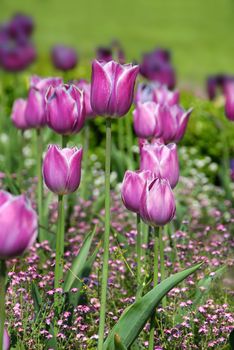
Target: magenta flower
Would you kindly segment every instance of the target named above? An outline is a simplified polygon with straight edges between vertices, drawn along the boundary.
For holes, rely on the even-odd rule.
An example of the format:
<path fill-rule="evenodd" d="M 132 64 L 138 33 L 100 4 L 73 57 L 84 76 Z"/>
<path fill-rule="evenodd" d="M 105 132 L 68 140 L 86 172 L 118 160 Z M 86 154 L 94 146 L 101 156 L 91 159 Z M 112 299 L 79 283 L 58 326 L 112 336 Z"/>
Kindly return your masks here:
<path fill-rule="evenodd" d="M 140 215 L 143 220 L 147 223 L 152 226 L 163 226 L 170 222 L 174 218 L 176 208 L 174 195 L 169 184 L 168 180 L 161 178 L 163 179 L 155 179 L 152 181 L 147 181 L 144 188 L 141 199 L 140 204 Z"/>
<path fill-rule="evenodd" d="M 95 115 L 92 109 L 90 101 L 91 89 L 91 84 L 85 80 L 82 79 L 77 82 L 74 82 L 74 85 L 79 89 L 83 91 L 84 91 L 84 95 L 85 109 L 86 118 L 89 118 L 95 116 Z"/>
<path fill-rule="evenodd" d="M 9 350 L 10 348 L 10 338 L 6 329 L 4 329 L 3 344 L 3 350 Z"/>
<path fill-rule="evenodd" d="M 162 86 L 155 86 L 155 88 L 153 90 L 153 100 L 157 103 L 162 104 L 166 104 L 170 106 L 172 106 L 178 104 L 180 99 L 180 95 L 178 90 L 171 91 L 164 85 L 160 85 Z"/>
<path fill-rule="evenodd" d="M 14 196 L 9 193 L 4 191 L 0 191 L 0 224 L 1 228 L 0 235 L 0 259 L 7 259 L 15 257 L 22 254 L 34 243 L 37 236 L 37 214 L 32 208 L 30 204 L 23 195 L 19 196 Z"/>
<path fill-rule="evenodd" d="M 36 51 L 34 46 L 31 42 L 27 41 L 19 42 L 12 42 L 8 37 L 5 43 L 0 43 L 0 66 L 7 71 L 16 72 L 21 71 L 28 67 L 36 58 Z"/>
<path fill-rule="evenodd" d="M 126 171 L 125 174 L 122 185 L 121 192 L 123 202 L 126 208 L 131 211 L 137 213 L 139 213 L 140 201 L 145 184 L 147 179 L 152 179 L 152 174 L 149 170 L 146 170 L 142 171 Z"/>
<path fill-rule="evenodd" d="M 149 170 L 154 173 L 155 177 L 168 179 L 171 187 L 173 188 L 177 185 L 179 178 L 179 163 L 176 144 L 170 144 L 166 145 L 162 144 L 156 142 L 152 144 L 144 144 L 141 149 L 140 156 L 140 170 Z"/>
<path fill-rule="evenodd" d="M 57 86 L 63 82 L 60 78 L 41 78 L 37 76 L 32 76 L 30 83 L 30 88 L 28 97 L 27 104 L 25 111 L 25 116 L 27 124 L 32 128 L 40 128 L 46 125 L 46 111 L 45 96 L 47 89 L 51 86 Z"/>
<path fill-rule="evenodd" d="M 226 116 L 229 120 L 234 121 L 234 81 L 229 81 L 231 82 L 226 83 L 225 88 L 225 112 Z"/>
<path fill-rule="evenodd" d="M 160 105 L 159 110 L 159 118 L 161 118 L 162 125 L 162 129 L 163 131 L 161 136 L 165 143 L 174 142 L 179 142 L 183 137 L 185 133 L 189 118 L 191 113 L 193 109 L 191 108 L 187 111 L 183 110 L 180 106 L 176 105 L 172 106 L 164 105 Z"/>
<path fill-rule="evenodd" d="M 63 71 L 67 71 L 73 69 L 77 65 L 78 57 L 76 52 L 73 48 L 61 45 L 60 45 L 53 47 L 51 54 L 52 61 L 55 67 Z"/>
<path fill-rule="evenodd" d="M 158 112 L 159 106 L 159 105 L 154 102 L 148 101 L 149 102 L 141 103 L 142 102 L 137 103 L 136 109 L 133 111 L 134 123 L 134 130 L 137 136 L 140 138 L 146 139 L 154 137 L 160 137 L 162 133 L 162 122 Z"/>
<path fill-rule="evenodd" d="M 122 65 L 114 61 L 111 61 L 107 63 L 94 60 L 92 67 L 91 99 L 91 105 L 94 112 L 98 115 L 113 117 L 113 118 L 122 116 L 126 114 L 130 108 L 132 103 L 135 82 L 138 71 L 138 66 L 134 66 L 130 64 Z"/>
<path fill-rule="evenodd" d="M 25 130 L 29 127 L 25 117 L 25 111 L 27 103 L 27 101 L 21 98 L 16 100 L 15 100 L 12 108 L 11 119 L 16 128 L 23 130 Z"/>
<path fill-rule="evenodd" d="M 79 132 L 83 126 L 85 121 L 85 107 L 84 92 L 75 87 L 75 85 L 68 85 L 64 84 L 66 85 L 61 85 L 55 88 L 51 87 L 48 90 L 46 96 L 47 122 L 48 126 L 56 132 L 63 135 L 67 135 Z"/>
<path fill-rule="evenodd" d="M 113 50 L 109 47 L 103 47 L 101 46 L 96 49 L 96 58 L 99 62 L 100 61 L 108 62 L 113 60 L 112 51 Z"/>
<path fill-rule="evenodd" d="M 32 17 L 28 16 L 25 15 L 20 13 L 16 13 L 9 23 L 7 25 L 7 30 L 9 35 L 13 38 L 17 40 L 20 37 L 24 36 L 28 38 L 29 37 L 30 37 L 34 29 L 34 23 Z"/>
<path fill-rule="evenodd" d="M 81 173 L 82 149 L 78 149 L 77 147 L 71 148 L 66 148 L 62 149 L 58 146 L 54 145 L 50 145 L 46 153 L 43 164 L 43 174 L 45 183 L 48 188 L 53 192 L 59 195 L 69 194 L 76 191 L 80 183 Z"/>

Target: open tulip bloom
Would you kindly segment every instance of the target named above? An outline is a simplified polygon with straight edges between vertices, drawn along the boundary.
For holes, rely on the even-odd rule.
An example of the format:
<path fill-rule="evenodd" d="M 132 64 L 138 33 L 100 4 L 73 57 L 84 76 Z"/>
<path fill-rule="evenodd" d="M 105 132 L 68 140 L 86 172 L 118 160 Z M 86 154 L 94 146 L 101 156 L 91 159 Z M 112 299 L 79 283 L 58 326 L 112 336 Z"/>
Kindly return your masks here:
<path fill-rule="evenodd" d="M 103 267 L 102 276 L 101 299 L 100 319 L 99 328 L 98 350 L 103 350 L 106 307 L 107 290 L 108 286 L 108 271 L 109 249 L 110 225 L 110 178 L 111 156 L 111 119 L 121 117 L 129 111 L 132 103 L 136 78 L 139 70 L 138 66 L 134 66 L 130 64 L 122 65 L 114 61 L 107 62 L 101 62 L 94 60 L 92 66 L 91 97 L 91 105 L 92 109 L 96 115 L 100 115 L 106 117 L 106 151 L 105 174 L 105 227 L 104 244 Z"/>

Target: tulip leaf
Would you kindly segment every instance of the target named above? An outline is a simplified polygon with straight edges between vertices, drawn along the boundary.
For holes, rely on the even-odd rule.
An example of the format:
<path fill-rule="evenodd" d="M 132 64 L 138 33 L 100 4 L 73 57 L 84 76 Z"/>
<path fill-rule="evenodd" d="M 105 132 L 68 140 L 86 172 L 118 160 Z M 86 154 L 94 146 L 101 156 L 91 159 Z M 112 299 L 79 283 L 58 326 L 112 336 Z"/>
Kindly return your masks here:
<path fill-rule="evenodd" d="M 85 266 L 86 262 L 90 249 L 93 238 L 96 231 L 96 226 L 93 231 L 89 233 L 85 239 L 83 244 L 78 254 L 75 258 L 72 265 L 71 270 L 68 271 L 64 284 L 64 292 L 68 292 L 71 288 L 73 284 L 73 283 L 76 279 L 80 279 L 81 277 L 82 272 Z"/>
<path fill-rule="evenodd" d="M 40 294 L 38 289 L 35 283 L 33 282 L 32 281 L 31 288 L 31 293 L 34 305 L 35 315 L 37 316 L 40 311 L 42 302 Z"/>
<path fill-rule="evenodd" d="M 175 274 L 167 278 L 141 298 L 125 310 L 118 321 L 109 334 L 104 344 L 103 350 L 115 350 L 115 345 L 114 340 L 115 334 L 118 334 L 124 346 L 128 349 L 136 339 L 157 306 L 160 302 L 163 297 L 166 296 L 169 291 L 186 278 L 197 270 L 202 264 L 202 262 L 190 268 Z"/>
<path fill-rule="evenodd" d="M 233 329 L 230 334 L 229 337 L 229 342 L 231 349 L 232 350 L 234 350 L 234 329 Z"/>
<path fill-rule="evenodd" d="M 123 343 L 122 343 L 121 339 L 118 334 L 115 334 L 114 339 L 115 350 L 127 350 L 127 349 Z"/>

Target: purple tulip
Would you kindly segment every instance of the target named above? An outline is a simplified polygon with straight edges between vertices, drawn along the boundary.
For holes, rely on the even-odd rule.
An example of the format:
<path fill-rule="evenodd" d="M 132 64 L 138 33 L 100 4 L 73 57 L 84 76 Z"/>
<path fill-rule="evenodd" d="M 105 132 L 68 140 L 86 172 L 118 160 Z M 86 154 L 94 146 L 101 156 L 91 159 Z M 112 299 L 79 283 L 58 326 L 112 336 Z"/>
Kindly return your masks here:
<path fill-rule="evenodd" d="M 140 71 L 141 75 L 150 80 L 158 82 L 158 83 L 167 85 L 171 90 L 175 85 L 176 76 L 175 78 L 175 72 L 170 62 L 170 54 L 167 50 L 157 49 L 155 51 L 148 53 L 143 56 L 143 60 L 140 66 Z"/>
<path fill-rule="evenodd" d="M 19 43 L 15 42 L 11 42 L 8 38 L 5 43 L 0 44 L 0 65 L 4 69 L 8 71 L 16 72 L 21 71 L 28 67 L 36 58 L 36 51 L 34 45 L 30 42 L 28 41 Z"/>
<path fill-rule="evenodd" d="M 67 71 L 73 69 L 77 65 L 78 57 L 76 52 L 73 48 L 60 45 L 53 47 L 51 54 L 52 61 L 55 67 L 60 70 L 65 71 Z"/>
<path fill-rule="evenodd" d="M 10 338 L 6 329 L 4 329 L 3 344 L 3 350 L 9 350 L 10 348 Z"/>
<path fill-rule="evenodd" d="M 27 37 L 30 37 L 34 29 L 34 23 L 32 17 L 24 15 L 24 14 L 17 13 L 14 16 L 8 24 L 8 32 L 11 37 L 12 38 L 17 39 L 23 35 Z"/>
<path fill-rule="evenodd" d="M 226 83 L 225 88 L 225 112 L 226 116 L 229 120 L 234 121 L 234 81 L 229 81 L 231 82 Z"/>
<path fill-rule="evenodd" d="M 107 63 L 95 60 L 92 65 L 91 101 L 91 105 L 94 112 L 98 115 L 113 117 L 113 118 L 122 116 L 126 114 L 130 108 L 132 103 L 135 81 L 139 70 L 138 66 L 134 66 L 130 64 L 122 65 L 114 61 L 111 61 Z"/>
<path fill-rule="evenodd" d="M 46 153 L 43 164 L 43 174 L 45 183 L 48 188 L 53 192 L 59 195 L 69 194 L 75 192 L 79 186 L 80 183 L 81 173 L 82 149 L 78 149 L 77 147 L 71 148 L 66 148 L 62 149 L 58 146 L 54 145 L 50 145 Z"/>
<path fill-rule="evenodd" d="M 183 137 L 187 126 L 190 115 L 193 109 L 191 108 L 187 111 L 183 110 L 180 106 L 176 105 L 172 106 L 164 105 L 158 105 L 160 106 L 158 110 L 159 112 L 159 118 L 161 118 L 162 125 L 162 129 L 163 131 L 161 136 L 164 141 L 164 143 L 176 142 L 176 143 L 180 141 Z"/>
<path fill-rule="evenodd" d="M 23 130 L 25 130 L 29 127 L 25 117 L 25 111 L 27 103 L 27 101 L 21 98 L 16 100 L 15 99 L 12 110 L 11 119 L 16 128 Z"/>
<path fill-rule="evenodd" d="M 46 109 L 45 96 L 47 89 L 51 86 L 55 87 L 61 84 L 62 80 L 59 78 L 41 78 L 37 76 L 32 76 L 30 83 L 30 88 L 28 97 L 27 104 L 25 111 L 25 117 L 28 125 L 32 128 L 40 128 L 46 125 Z"/>
<path fill-rule="evenodd" d="M 95 116 L 95 115 L 91 107 L 90 99 L 91 91 L 91 84 L 89 83 L 85 80 L 82 79 L 77 82 L 74 82 L 74 85 L 79 89 L 84 91 L 84 98 L 85 104 L 86 118 L 89 118 Z"/>
<path fill-rule="evenodd" d="M 4 191 L 0 191 L 0 224 L 1 228 L 0 235 L 0 259 L 7 259 L 15 257 L 22 254 L 34 243 L 37 236 L 37 214 L 32 208 L 29 203 L 23 195 L 19 196 L 14 196 L 9 193 Z"/>
<path fill-rule="evenodd" d="M 176 208 L 174 195 L 169 184 L 168 180 L 162 178 L 160 179 L 155 179 L 152 181 L 147 181 L 144 188 L 141 199 L 140 204 L 140 215 L 143 220 L 147 223 L 152 226 L 163 226 L 171 221 L 174 217 Z"/>
<path fill-rule="evenodd" d="M 151 144 L 144 144 L 141 149 L 140 158 L 140 168 L 143 172 L 143 170 L 149 170 L 158 178 L 164 178 L 168 179 L 171 187 L 173 188 L 177 185 L 179 178 L 179 163 L 176 144 L 170 144 L 166 145 L 162 144 L 155 142 L 157 143 Z"/>
<path fill-rule="evenodd" d="M 125 174 L 122 185 L 121 192 L 123 202 L 126 208 L 131 211 L 137 213 L 139 213 L 140 201 L 146 181 L 146 180 L 151 179 L 152 179 L 152 174 L 149 170 L 145 170 L 143 171 L 126 171 Z"/>
<path fill-rule="evenodd" d="M 98 47 L 96 51 L 96 58 L 99 62 L 100 61 L 108 62 L 113 60 L 112 53 L 112 51 L 110 47 Z"/>
<path fill-rule="evenodd" d="M 234 181 L 234 159 L 231 159 L 230 162 L 230 176 L 232 181 Z"/>
<path fill-rule="evenodd" d="M 162 127 L 161 118 L 159 118 L 159 112 L 158 114 L 159 105 L 154 102 L 148 101 L 149 102 L 141 103 L 142 102 L 137 103 L 136 109 L 133 111 L 134 121 L 134 129 L 136 134 L 139 138 L 148 139 L 154 137 L 160 137 L 162 133 Z"/>
<path fill-rule="evenodd" d="M 85 120 L 85 107 L 84 92 L 80 90 L 74 85 L 68 85 L 64 84 L 66 85 L 61 85 L 55 88 L 51 87 L 48 90 L 46 96 L 47 122 L 48 126 L 56 132 L 63 135 L 67 135 L 76 133 L 80 131 L 84 124 Z"/>
<path fill-rule="evenodd" d="M 136 105 L 138 102 L 145 103 L 143 102 L 153 101 L 154 99 L 154 94 L 153 92 L 154 88 L 153 83 L 142 83 L 138 84 L 134 101 L 135 101 Z"/>
<path fill-rule="evenodd" d="M 170 106 L 172 106 L 178 104 L 180 99 L 180 95 L 178 90 L 172 91 L 168 90 L 168 88 L 164 85 L 160 85 L 162 86 L 155 86 L 154 90 L 153 91 L 153 100 L 157 103 L 162 104 L 166 104 Z"/>

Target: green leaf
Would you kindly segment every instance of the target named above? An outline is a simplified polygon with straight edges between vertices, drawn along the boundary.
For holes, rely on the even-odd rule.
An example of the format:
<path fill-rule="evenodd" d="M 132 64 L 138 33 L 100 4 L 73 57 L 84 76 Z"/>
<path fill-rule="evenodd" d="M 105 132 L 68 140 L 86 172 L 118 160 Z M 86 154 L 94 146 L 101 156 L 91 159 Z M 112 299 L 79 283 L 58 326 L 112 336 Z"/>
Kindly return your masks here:
<path fill-rule="evenodd" d="M 232 330 L 229 336 L 229 341 L 231 349 L 232 350 L 234 350 L 234 330 Z"/>
<path fill-rule="evenodd" d="M 36 316 L 37 316 L 40 311 L 42 302 L 40 294 L 38 289 L 35 283 L 33 282 L 32 281 L 31 288 L 31 293 L 34 305 L 34 308 Z"/>
<path fill-rule="evenodd" d="M 75 258 L 72 265 L 71 270 L 68 271 L 64 284 L 64 292 L 68 292 L 71 288 L 73 284 L 74 281 L 81 278 L 81 275 L 86 263 L 90 248 L 96 229 L 96 226 L 93 231 L 89 233 L 85 239 L 83 244 L 78 254 Z"/>
<path fill-rule="evenodd" d="M 114 338 L 115 350 L 127 350 L 127 348 L 123 344 L 121 340 L 121 339 L 118 334 L 115 334 Z"/>
<path fill-rule="evenodd" d="M 130 347 L 135 340 L 136 339 L 154 310 L 160 302 L 163 297 L 166 296 L 169 291 L 186 278 L 197 270 L 203 263 L 200 263 L 188 269 L 178 273 L 170 277 L 163 281 L 149 292 L 143 297 L 125 310 L 117 323 L 113 328 L 106 340 L 104 344 L 104 350 L 115 350 L 114 339 L 115 334 L 118 334 L 120 337 L 122 342 L 126 348 Z"/>

